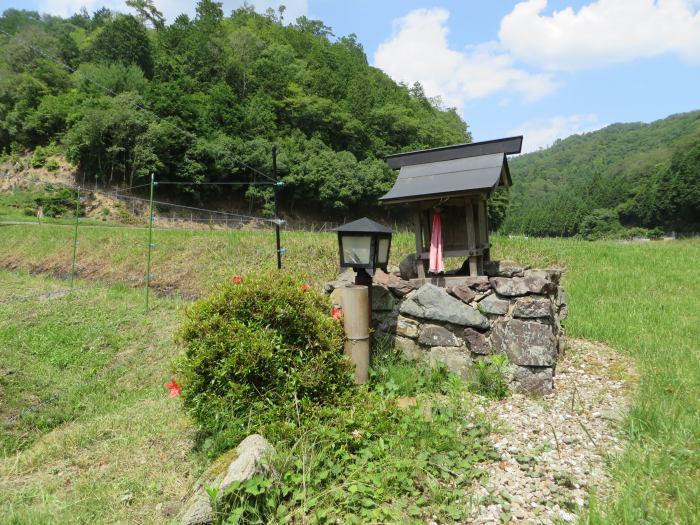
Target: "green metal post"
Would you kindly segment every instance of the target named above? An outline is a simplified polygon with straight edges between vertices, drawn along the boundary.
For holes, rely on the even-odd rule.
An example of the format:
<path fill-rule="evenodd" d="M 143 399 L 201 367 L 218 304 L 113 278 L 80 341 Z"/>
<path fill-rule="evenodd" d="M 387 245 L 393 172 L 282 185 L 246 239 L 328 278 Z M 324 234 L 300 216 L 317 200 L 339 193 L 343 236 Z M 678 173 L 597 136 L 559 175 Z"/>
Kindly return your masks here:
<path fill-rule="evenodd" d="M 72 260 L 71 282 L 70 285 L 71 291 L 73 288 L 76 269 L 77 245 L 78 241 L 78 226 L 79 222 L 80 200 L 80 186 L 77 189 L 77 198 L 75 218 L 74 235 L 74 240 Z"/>
<path fill-rule="evenodd" d="M 150 188 L 149 211 L 149 234 L 147 258 L 146 288 L 146 312 L 149 308 L 149 293 L 151 273 L 151 260 L 152 238 L 153 214 L 153 204 L 154 182 L 154 173 L 151 174 Z"/>

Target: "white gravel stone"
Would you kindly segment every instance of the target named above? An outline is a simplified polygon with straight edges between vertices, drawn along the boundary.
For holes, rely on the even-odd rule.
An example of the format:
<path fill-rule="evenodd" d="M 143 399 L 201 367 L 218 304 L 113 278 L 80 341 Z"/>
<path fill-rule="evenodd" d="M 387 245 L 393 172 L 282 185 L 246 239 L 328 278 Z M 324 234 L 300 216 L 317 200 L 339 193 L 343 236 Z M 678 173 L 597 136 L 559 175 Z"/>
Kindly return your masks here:
<path fill-rule="evenodd" d="M 500 452 L 501 460 L 479 465 L 488 475 L 483 487 L 474 491 L 475 504 L 468 523 L 483 524 L 501 524 L 502 505 L 494 505 L 494 497 L 511 502 L 510 522 L 551 524 L 575 521 L 578 514 L 587 504 L 590 489 L 594 487 L 599 498 L 609 493 L 610 481 L 605 466 L 607 460 L 623 451 L 618 434 L 620 421 L 626 411 L 629 394 L 637 379 L 633 364 L 629 359 L 603 344 L 568 339 L 566 351 L 558 364 L 553 394 L 538 398 L 515 395 L 500 401 L 481 399 L 482 410 L 474 411 L 492 415 L 496 430 L 489 437 L 492 445 Z M 615 378 L 612 371 L 622 371 Z"/>

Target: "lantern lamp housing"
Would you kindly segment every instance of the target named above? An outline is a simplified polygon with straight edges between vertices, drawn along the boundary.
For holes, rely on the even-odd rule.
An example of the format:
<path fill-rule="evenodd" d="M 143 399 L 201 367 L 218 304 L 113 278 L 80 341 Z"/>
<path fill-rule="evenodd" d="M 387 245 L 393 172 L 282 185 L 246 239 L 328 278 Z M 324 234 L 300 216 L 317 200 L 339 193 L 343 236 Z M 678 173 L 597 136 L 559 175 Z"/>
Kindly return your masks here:
<path fill-rule="evenodd" d="M 368 269 L 381 268 L 386 271 L 389 258 L 392 229 L 367 218 L 363 218 L 344 225 L 336 229 L 338 236 L 340 264 L 341 268 Z"/>

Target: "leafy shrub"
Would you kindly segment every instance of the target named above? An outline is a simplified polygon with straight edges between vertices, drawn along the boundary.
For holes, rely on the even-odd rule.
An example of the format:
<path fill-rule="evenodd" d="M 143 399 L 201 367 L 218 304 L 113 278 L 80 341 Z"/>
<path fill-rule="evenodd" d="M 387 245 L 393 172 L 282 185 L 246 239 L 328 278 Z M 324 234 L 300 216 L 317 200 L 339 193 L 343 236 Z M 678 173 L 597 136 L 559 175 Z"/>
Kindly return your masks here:
<path fill-rule="evenodd" d="M 624 228 L 620 233 L 620 238 L 624 239 L 647 238 L 652 238 L 659 237 L 663 235 L 663 230 L 659 228 L 650 229 L 638 227 L 632 227 L 630 228 Z"/>
<path fill-rule="evenodd" d="M 303 420 L 295 432 L 276 444 L 277 454 L 273 462 L 275 474 L 270 480 L 256 479 L 232 486 L 220 510 L 229 516 L 227 523 L 422 523 L 430 519 L 443 523 L 467 520 L 471 508 L 468 495 L 473 485 L 483 474 L 476 465 L 484 460 L 498 458 L 497 452 L 483 440 L 488 431 L 486 419 L 464 423 L 471 406 L 465 401 L 463 390 L 421 398 L 417 406 L 398 408 L 394 397 L 386 397 L 380 383 L 371 389 L 357 388 L 333 405 L 323 406 Z"/>
<path fill-rule="evenodd" d="M 48 157 L 44 148 L 39 145 L 35 150 L 30 160 L 30 164 L 32 168 L 40 168 L 44 166 Z"/>
<path fill-rule="evenodd" d="M 42 206 L 44 216 L 55 218 L 69 214 L 74 215 L 77 203 L 77 192 L 69 188 L 61 187 L 57 188 L 48 184 L 45 193 L 34 199 L 37 206 Z M 80 210 L 80 216 L 84 215 L 83 206 Z"/>
<path fill-rule="evenodd" d="M 55 159 L 50 159 L 46 162 L 45 166 L 48 171 L 53 172 L 58 170 L 60 166 L 57 160 Z"/>
<path fill-rule="evenodd" d="M 586 240 L 595 240 L 614 236 L 620 233 L 622 227 L 620 223 L 618 215 L 614 210 L 606 209 L 596 209 L 583 219 L 580 226 L 580 233 Z"/>
<path fill-rule="evenodd" d="M 276 273 L 236 279 L 222 286 L 207 298 L 196 303 L 190 308 L 178 337 L 186 346 L 185 357 L 176 365 L 182 381 L 185 406 L 204 434 L 217 439 L 216 448 L 235 444 L 250 431 L 261 431 L 274 442 L 276 436 L 284 433 L 283 429 L 317 407 L 333 402 L 353 385 L 350 370 L 343 352 L 343 335 L 340 323 L 330 317 L 330 304 L 327 298 L 312 289 L 304 289 L 297 277 Z"/>
<path fill-rule="evenodd" d="M 478 360 L 474 362 L 474 378 L 472 384 L 472 389 L 479 394 L 500 399 L 508 396 L 508 359 L 506 355 L 498 354 L 494 354 Z"/>

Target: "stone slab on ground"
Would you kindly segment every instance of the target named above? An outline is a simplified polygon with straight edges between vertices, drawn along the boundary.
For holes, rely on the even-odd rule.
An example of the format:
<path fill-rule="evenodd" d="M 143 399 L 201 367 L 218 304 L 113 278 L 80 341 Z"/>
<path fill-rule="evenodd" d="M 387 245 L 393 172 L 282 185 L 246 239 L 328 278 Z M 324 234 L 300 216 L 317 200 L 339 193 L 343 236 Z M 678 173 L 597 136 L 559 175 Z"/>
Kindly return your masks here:
<path fill-rule="evenodd" d="M 180 519 L 181 525 L 207 525 L 214 522 L 215 518 L 210 500 L 204 488 L 205 484 L 218 488 L 218 493 L 223 494 L 235 481 L 245 481 L 257 475 L 268 472 L 269 468 L 265 463 L 265 459 L 274 453 L 274 448 L 264 437 L 258 434 L 253 434 L 246 437 L 235 449 L 234 458 L 223 473 L 218 475 L 212 480 L 204 479 L 198 483 L 191 498 L 187 503 Z"/>
<path fill-rule="evenodd" d="M 468 523 L 493 525 L 503 523 L 503 517 L 507 515 L 512 523 L 526 523 L 550 525 L 575 522 L 579 513 L 586 505 L 590 489 L 596 489 L 598 499 L 609 496 L 612 486 L 605 463 L 612 457 L 617 456 L 624 450 L 619 425 L 628 405 L 629 396 L 638 381 L 632 361 L 603 344 L 570 339 L 568 348 L 558 363 L 553 393 L 540 398 L 532 398 L 517 394 L 500 401 L 483 399 L 474 411 L 492 417 L 497 430 L 487 437 L 500 454 L 500 458 L 479 465 L 489 475 L 483 484 L 475 484 L 476 502 Z"/>

